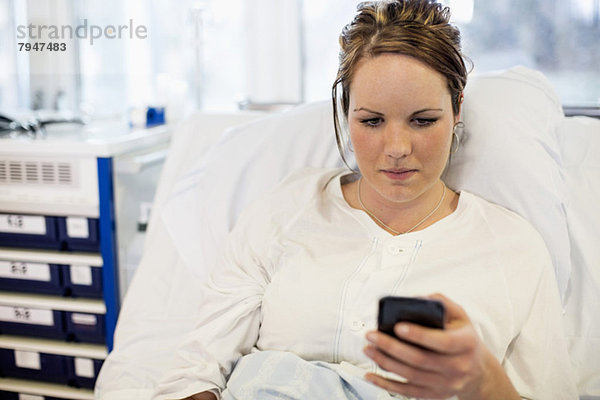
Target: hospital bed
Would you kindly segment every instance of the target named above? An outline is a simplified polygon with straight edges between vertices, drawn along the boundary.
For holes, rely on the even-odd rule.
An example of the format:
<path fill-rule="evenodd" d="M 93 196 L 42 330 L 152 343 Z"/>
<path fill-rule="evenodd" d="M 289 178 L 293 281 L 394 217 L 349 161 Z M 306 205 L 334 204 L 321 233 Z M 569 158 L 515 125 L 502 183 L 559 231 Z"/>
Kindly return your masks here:
<path fill-rule="evenodd" d="M 246 204 L 270 189 L 293 170 L 305 166 L 342 166 L 335 143 L 330 101 L 306 104 L 282 113 L 266 115 L 249 114 L 221 115 L 198 113 L 176 130 L 159 185 L 142 260 L 124 301 L 115 336 L 115 346 L 105 363 L 96 386 L 96 397 L 104 400 L 148 398 L 157 379 L 169 366 L 171 355 L 185 333 L 193 328 L 199 306 L 199 287 L 212 269 L 225 237 Z M 600 398 L 600 190 L 600 120 L 582 117 L 565 117 L 554 89 L 541 73 L 522 67 L 471 77 L 467 86 L 462 118 L 464 123 L 459 151 L 453 156 L 446 182 L 456 190 L 465 189 L 515 211 L 528 218 L 544 237 L 553 258 L 564 307 L 570 352 L 581 399 Z"/>

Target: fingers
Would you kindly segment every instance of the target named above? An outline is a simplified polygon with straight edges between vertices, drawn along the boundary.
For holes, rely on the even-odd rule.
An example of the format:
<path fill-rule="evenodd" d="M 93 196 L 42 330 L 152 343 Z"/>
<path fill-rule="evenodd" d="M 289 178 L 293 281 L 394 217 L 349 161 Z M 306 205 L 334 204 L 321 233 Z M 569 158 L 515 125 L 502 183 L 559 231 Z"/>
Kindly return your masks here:
<path fill-rule="evenodd" d="M 394 331 L 399 339 L 415 344 L 441 354 L 448 355 L 459 354 L 469 350 L 476 340 L 474 333 L 469 324 L 455 324 L 444 330 L 428 328 L 416 324 L 408 323 L 399 323 L 394 327 Z"/>
<path fill-rule="evenodd" d="M 368 341 L 374 345 L 365 349 L 373 348 L 391 360 L 396 360 L 406 365 L 417 367 L 426 371 L 437 371 L 443 362 L 440 355 L 422 348 L 415 347 L 414 345 L 402 341 L 387 335 L 380 332 L 370 332 L 367 336 Z M 384 369 L 391 370 L 382 365 L 380 364 Z M 368 357 L 372 357 L 367 353 Z M 374 360 L 379 364 L 378 360 Z"/>
<path fill-rule="evenodd" d="M 368 380 L 382 387 L 389 391 L 419 398 L 448 398 L 464 389 L 473 376 L 473 368 L 476 364 L 469 353 L 455 355 L 441 354 L 400 341 L 385 334 L 379 333 L 375 342 L 364 349 L 365 354 L 370 358 L 382 369 L 399 375 L 407 380 L 407 382 L 399 382 L 395 380 L 379 377 Z M 475 368 L 480 372 L 482 368 Z"/>
<path fill-rule="evenodd" d="M 467 321 L 469 320 L 468 316 L 462 307 L 445 296 L 439 293 L 429 295 L 425 298 L 441 301 L 443 303 L 445 311 L 445 322 L 448 324 L 456 323 L 456 321 Z"/>
<path fill-rule="evenodd" d="M 414 385 L 424 385 L 437 387 L 443 385 L 442 378 L 438 372 L 415 367 L 409 363 L 406 363 L 390 356 L 374 346 L 367 346 L 364 350 L 365 354 L 375 362 L 380 367 L 384 370 L 392 372 L 404 378 Z"/>
<path fill-rule="evenodd" d="M 392 372 L 406 378 L 408 382 L 401 382 L 370 374 L 367 379 L 391 392 L 419 398 L 446 398 L 458 393 L 463 393 L 466 387 L 479 380 L 482 370 L 482 354 L 486 354 L 477 333 L 463 308 L 439 293 L 426 297 L 443 302 L 446 312 L 446 329 L 434 329 L 407 322 L 398 323 L 393 327 L 397 338 L 376 331 L 367 333 L 367 339 L 370 343 L 365 349 L 365 354 L 384 370 Z"/>
<path fill-rule="evenodd" d="M 474 335 L 470 320 L 463 308 L 442 294 L 437 293 L 425 297 L 432 299 L 441 301 L 445 309 L 445 321 L 446 329 L 442 330 L 437 329 L 433 329 L 410 323 L 398 323 L 394 328 L 395 334 L 401 339 L 443 354 L 458 354 L 470 350 L 471 346 L 478 340 Z"/>

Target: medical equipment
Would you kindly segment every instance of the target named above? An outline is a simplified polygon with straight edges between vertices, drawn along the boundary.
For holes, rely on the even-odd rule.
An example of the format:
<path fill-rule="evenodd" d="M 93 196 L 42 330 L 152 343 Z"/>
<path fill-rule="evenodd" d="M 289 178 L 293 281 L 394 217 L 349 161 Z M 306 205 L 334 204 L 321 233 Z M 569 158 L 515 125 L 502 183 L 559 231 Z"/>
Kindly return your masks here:
<path fill-rule="evenodd" d="M 41 118 L 38 116 L 32 118 L 20 119 L 0 114 L 0 137 L 16 137 L 21 134 L 25 134 L 31 137 L 36 137 L 36 135 L 44 135 L 46 131 L 45 127 L 48 125 L 57 124 L 72 124 L 83 125 L 85 124 L 85 120 L 81 118 L 72 116 L 55 118 Z"/>
<path fill-rule="evenodd" d="M 198 289 L 213 268 L 226 236 L 244 206 L 270 189 L 293 170 L 305 166 L 342 166 L 334 140 L 330 102 L 318 102 L 242 125 L 237 120 L 197 114 L 176 132 L 159 186 L 143 257 L 122 309 L 115 337 L 117 345 L 106 361 L 95 389 L 99 399 L 148 398 L 156 381 L 170 366 L 171 354 L 195 322 L 195 312 L 202 305 Z M 600 121 L 587 118 L 565 118 L 556 95 L 543 74 L 521 67 L 471 78 L 467 87 L 462 118 L 465 124 L 459 151 L 453 156 L 450 170 L 445 178 L 450 188 L 467 190 L 515 211 L 526 217 L 541 233 L 551 253 L 565 310 L 569 346 L 581 399 L 597 398 L 600 394 L 600 324 L 597 319 L 600 294 L 600 251 L 596 243 L 600 237 L 600 215 L 594 200 L 600 197 L 598 154 L 600 150 Z M 221 134 L 224 125 L 235 126 Z"/>
<path fill-rule="evenodd" d="M 0 369 L 0 398 L 50 396 L 54 398 L 91 399 L 96 378 L 104 359 L 113 346 L 113 334 L 124 288 L 118 281 L 127 282 L 126 268 L 118 268 L 124 264 L 128 240 L 135 228 L 137 213 L 132 211 L 142 202 L 151 202 L 170 135 L 167 125 L 147 130 L 131 131 L 125 123 L 106 123 L 78 126 L 47 126 L 45 135 L 26 136 L 22 135 L 0 138 Z"/>

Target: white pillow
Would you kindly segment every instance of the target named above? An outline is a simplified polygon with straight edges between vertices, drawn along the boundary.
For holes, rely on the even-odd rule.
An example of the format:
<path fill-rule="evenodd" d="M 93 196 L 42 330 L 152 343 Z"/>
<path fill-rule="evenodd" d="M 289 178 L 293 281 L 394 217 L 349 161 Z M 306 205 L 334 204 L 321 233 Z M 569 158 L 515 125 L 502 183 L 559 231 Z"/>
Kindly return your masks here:
<path fill-rule="evenodd" d="M 561 295 L 564 298 L 571 270 L 569 237 L 564 206 L 567 198 L 566 188 L 561 173 L 561 157 L 557 127 L 564 117 L 559 99 L 546 78 L 539 72 L 522 67 L 516 67 L 509 70 L 482 75 L 470 78 L 466 88 L 462 116 L 465 126 L 461 136 L 460 148 L 453 158 L 446 182 L 455 189 L 464 189 L 516 212 L 530 221 L 542 235 L 552 256 Z"/>
<path fill-rule="evenodd" d="M 272 188 L 292 171 L 305 166 L 342 166 L 332 132 L 332 108 L 328 100 L 304 105 L 283 113 L 275 115 L 226 131 L 205 157 L 177 184 L 176 193 L 166 204 L 162 214 L 163 220 L 185 264 L 200 276 L 205 277 L 214 266 L 216 258 L 221 250 L 225 236 L 231 229 L 244 206 Z"/>

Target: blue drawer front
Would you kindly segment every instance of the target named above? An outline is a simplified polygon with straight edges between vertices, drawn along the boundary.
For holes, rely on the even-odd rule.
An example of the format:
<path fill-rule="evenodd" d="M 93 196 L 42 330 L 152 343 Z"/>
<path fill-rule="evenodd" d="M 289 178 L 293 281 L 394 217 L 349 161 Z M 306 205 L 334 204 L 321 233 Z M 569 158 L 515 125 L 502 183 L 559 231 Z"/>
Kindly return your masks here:
<path fill-rule="evenodd" d="M 50 294 L 69 297 L 79 297 L 100 299 L 103 297 L 102 268 L 83 265 L 67 265 L 20 262 L 0 260 L 0 290 L 30 293 L 37 293 Z"/>
<path fill-rule="evenodd" d="M 63 295 L 64 290 L 62 286 L 62 276 L 61 272 L 62 266 L 54 264 L 48 264 L 0 260 L 0 290 L 15 291 L 19 292 L 36 293 Z"/>
<path fill-rule="evenodd" d="M 29 394 L 27 393 L 20 393 L 4 391 L 0 390 L 0 399 L 3 400 L 20 400 L 22 399 L 21 394 Z M 68 399 L 52 397 L 44 396 L 39 396 L 41 399 L 46 400 L 68 400 Z"/>
<path fill-rule="evenodd" d="M 98 314 L 93 314 L 69 312 L 65 312 L 67 338 L 71 341 L 97 343 L 105 343 L 105 319 L 104 315 Z"/>
<path fill-rule="evenodd" d="M 7 400 L 19 400 L 19 393 L 4 391 L 0 390 L 0 399 Z"/>
<path fill-rule="evenodd" d="M 99 233 L 98 220 L 91 218 L 69 217 L 59 217 L 57 222 L 59 239 L 62 245 L 64 250 L 81 251 L 92 251 L 94 252 L 99 250 Z"/>
<path fill-rule="evenodd" d="M 69 375 L 68 376 L 67 361 L 65 356 L 49 354 L 28 352 L 21 352 L 20 356 L 18 351 L 7 349 L 0 349 L 0 371 L 3 376 L 14 378 L 29 379 L 49 382 L 67 384 Z M 18 358 L 22 359 L 20 362 Z"/>
<path fill-rule="evenodd" d="M 9 247 L 52 249 L 60 249 L 61 245 L 58 234 L 57 222 L 55 217 L 28 215 L 0 214 L 0 246 Z"/>
<path fill-rule="evenodd" d="M 10 306 L 1 305 L 0 308 L 0 333 L 5 334 L 50 338 L 64 339 L 65 335 L 64 331 L 63 312 L 55 310 L 43 310 L 26 307 Z"/>
<path fill-rule="evenodd" d="M 65 265 L 62 270 L 64 283 L 65 294 L 69 296 L 91 298 L 103 298 L 102 269 L 98 267 L 72 265 L 74 266 Z"/>
<path fill-rule="evenodd" d="M 68 385 L 80 388 L 86 388 L 93 389 L 103 363 L 103 360 L 70 357 L 67 361 L 67 369 L 69 377 Z"/>

